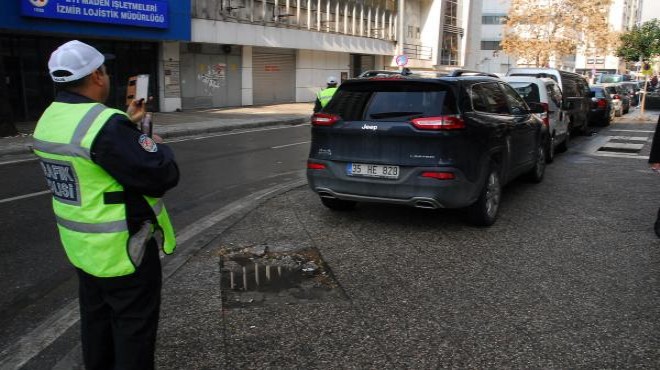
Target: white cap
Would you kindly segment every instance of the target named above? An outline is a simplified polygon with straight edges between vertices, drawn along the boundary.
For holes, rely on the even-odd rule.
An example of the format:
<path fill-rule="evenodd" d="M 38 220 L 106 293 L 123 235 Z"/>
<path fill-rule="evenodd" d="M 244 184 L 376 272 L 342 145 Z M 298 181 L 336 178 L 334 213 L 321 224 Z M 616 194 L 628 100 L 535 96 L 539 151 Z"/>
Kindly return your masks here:
<path fill-rule="evenodd" d="M 51 54 L 48 64 L 49 72 L 53 81 L 58 82 L 68 82 L 78 80 L 90 74 L 103 65 L 106 57 L 93 47 L 77 40 L 73 40 L 62 45 Z M 54 73 L 58 71 L 65 71 L 71 73 L 71 75 L 63 76 Z"/>
<path fill-rule="evenodd" d="M 337 84 L 338 82 L 336 77 L 332 76 L 327 78 L 327 84 Z"/>

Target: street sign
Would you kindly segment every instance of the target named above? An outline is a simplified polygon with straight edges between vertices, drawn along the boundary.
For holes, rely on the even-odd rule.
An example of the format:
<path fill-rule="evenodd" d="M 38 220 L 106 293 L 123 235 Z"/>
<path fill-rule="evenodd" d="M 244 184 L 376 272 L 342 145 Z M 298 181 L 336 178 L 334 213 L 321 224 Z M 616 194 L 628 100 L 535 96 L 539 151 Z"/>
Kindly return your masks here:
<path fill-rule="evenodd" d="M 401 67 L 406 66 L 408 63 L 408 58 L 406 55 L 402 54 L 403 55 L 398 55 L 396 58 L 396 64 Z"/>

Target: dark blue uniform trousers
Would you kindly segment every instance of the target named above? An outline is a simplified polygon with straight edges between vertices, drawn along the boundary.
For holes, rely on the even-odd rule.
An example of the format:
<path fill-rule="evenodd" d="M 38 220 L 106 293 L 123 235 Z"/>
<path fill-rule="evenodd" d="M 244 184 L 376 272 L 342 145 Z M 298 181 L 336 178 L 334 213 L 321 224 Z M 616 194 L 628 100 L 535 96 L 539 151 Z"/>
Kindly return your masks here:
<path fill-rule="evenodd" d="M 160 307 L 162 279 L 161 274 L 161 266 L 156 243 L 153 239 L 148 243 L 142 263 L 133 274 L 114 278 L 99 278 L 78 270 L 79 282 L 79 296 L 81 320 L 81 334 L 84 362 L 86 369 L 91 370 L 111 369 L 120 370 L 140 369 L 141 370 L 154 369 L 154 355 Z"/>

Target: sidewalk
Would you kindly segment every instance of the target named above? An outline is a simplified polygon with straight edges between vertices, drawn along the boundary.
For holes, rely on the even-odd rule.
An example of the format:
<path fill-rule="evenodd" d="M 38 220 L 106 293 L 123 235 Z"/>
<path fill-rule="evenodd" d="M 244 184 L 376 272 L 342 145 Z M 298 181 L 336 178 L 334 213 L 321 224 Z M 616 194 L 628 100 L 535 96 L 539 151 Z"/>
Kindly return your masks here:
<path fill-rule="evenodd" d="M 583 135 L 547 169 L 545 181 L 535 186 L 522 181 L 510 184 L 500 218 L 491 229 L 465 226 L 455 212 L 428 212 L 405 208 L 361 204 L 354 212 L 330 212 L 306 186 L 296 187 L 268 199 L 227 228 L 191 258 L 165 282 L 157 349 L 157 369 L 258 369 L 265 368 L 344 369 L 385 368 L 633 368 L 656 367 L 660 359 L 657 331 L 659 293 L 657 281 L 660 252 L 651 226 L 658 202 L 656 181 L 645 160 L 611 157 L 596 157 L 586 150 L 594 139 Z M 597 130 L 593 135 L 642 136 L 650 139 L 658 117 L 655 111 L 647 122 L 635 122 L 633 114 L 619 118 L 609 127 Z M 312 279 L 288 275 L 284 266 L 292 262 L 317 275 Z M 315 253 L 314 265 L 299 259 L 311 250 Z M 648 156 L 651 142 L 647 140 L 641 155 Z"/>
<path fill-rule="evenodd" d="M 292 125 L 308 122 L 313 110 L 313 103 L 289 103 L 273 105 L 214 109 L 192 110 L 182 112 L 160 113 L 154 113 L 154 132 L 165 139 L 177 137 L 196 135 L 208 133 L 275 125 Z M 0 156 L 26 154 L 31 152 L 32 136 L 36 122 L 19 124 L 17 128 L 22 135 L 12 137 L 0 138 Z"/>

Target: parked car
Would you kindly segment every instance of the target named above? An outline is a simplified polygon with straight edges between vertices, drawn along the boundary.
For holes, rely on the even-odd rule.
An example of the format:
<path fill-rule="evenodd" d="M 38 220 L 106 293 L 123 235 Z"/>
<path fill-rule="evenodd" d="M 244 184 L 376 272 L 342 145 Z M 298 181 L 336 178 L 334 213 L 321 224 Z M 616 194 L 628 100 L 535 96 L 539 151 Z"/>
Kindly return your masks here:
<path fill-rule="evenodd" d="M 563 104 L 562 108 L 568 116 L 569 122 L 568 121 L 569 129 L 572 133 L 586 133 L 588 130 L 588 116 L 590 108 L 591 99 L 591 94 L 588 82 L 580 75 L 575 73 L 549 68 L 512 68 L 507 72 L 507 76 L 528 76 L 540 78 L 543 77 L 548 77 L 558 82 L 561 88 L 563 96 Z"/>
<path fill-rule="evenodd" d="M 637 82 L 631 81 L 627 81 L 629 82 L 621 82 L 620 84 L 622 87 L 626 92 L 630 99 L 630 105 L 633 106 L 637 106 L 639 103 L 639 93 L 640 89 L 638 86 Z"/>
<path fill-rule="evenodd" d="M 374 202 L 406 205 L 421 208 L 465 208 L 473 224 L 487 226 L 495 222 L 501 198 L 502 187 L 517 176 L 527 174 L 532 181 L 539 182 L 543 179 L 546 164 L 544 143 L 548 131 L 536 114 L 544 113 L 540 104 L 529 106 L 510 85 L 495 77 L 485 76 L 463 76 L 464 71 L 457 70 L 444 77 L 426 78 L 415 76 L 375 79 L 352 79 L 344 82 L 324 109 L 312 116 L 312 137 L 307 169 L 309 187 L 319 195 L 322 203 L 332 210 L 350 210 L 359 202 Z"/>
<path fill-rule="evenodd" d="M 614 111 L 614 117 L 621 117 L 623 114 L 623 100 L 621 96 L 617 90 L 616 85 L 612 84 L 605 84 L 603 85 L 592 85 L 594 86 L 603 88 L 607 93 L 609 95 L 612 102 L 612 106 Z"/>
<path fill-rule="evenodd" d="M 626 102 L 629 110 L 629 99 L 627 99 L 625 95 L 622 94 L 622 91 L 618 84 L 603 84 L 602 86 L 607 92 L 610 96 L 613 104 L 616 118 L 622 116 L 626 110 Z"/>
<path fill-rule="evenodd" d="M 606 73 L 599 75 L 595 82 L 595 84 L 616 83 L 618 83 L 626 81 L 631 81 L 631 77 L 627 75 L 617 74 L 611 74 Z"/>
<path fill-rule="evenodd" d="M 550 78 L 540 78 L 521 76 L 514 77 L 504 77 L 503 80 L 509 83 L 527 103 L 540 103 L 545 111 L 539 115 L 548 130 L 548 140 L 546 144 L 546 161 L 549 163 L 553 161 L 556 149 L 561 152 L 567 150 L 570 134 L 568 127 L 568 116 L 561 109 L 563 99 L 560 87 L 557 82 Z"/>
<path fill-rule="evenodd" d="M 589 117 L 589 124 L 597 126 L 608 126 L 614 117 L 615 113 L 615 108 L 612 99 L 604 86 L 596 85 L 592 85 L 591 90 L 595 96 L 592 99 Z"/>

